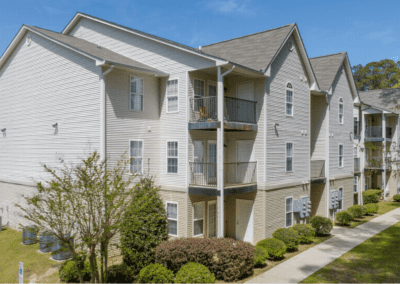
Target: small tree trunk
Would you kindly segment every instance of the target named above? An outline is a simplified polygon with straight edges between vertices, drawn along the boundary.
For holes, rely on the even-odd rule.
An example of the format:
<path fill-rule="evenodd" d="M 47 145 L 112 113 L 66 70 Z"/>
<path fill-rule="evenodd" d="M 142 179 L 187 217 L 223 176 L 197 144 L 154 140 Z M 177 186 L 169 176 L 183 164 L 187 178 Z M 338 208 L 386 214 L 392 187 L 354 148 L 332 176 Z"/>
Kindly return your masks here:
<path fill-rule="evenodd" d="M 82 271 L 81 270 L 79 267 L 78 262 L 79 259 L 78 258 L 77 259 L 78 255 L 73 248 L 72 252 L 73 254 L 73 258 L 75 265 L 80 281 L 80 283 L 83 283 Z"/>

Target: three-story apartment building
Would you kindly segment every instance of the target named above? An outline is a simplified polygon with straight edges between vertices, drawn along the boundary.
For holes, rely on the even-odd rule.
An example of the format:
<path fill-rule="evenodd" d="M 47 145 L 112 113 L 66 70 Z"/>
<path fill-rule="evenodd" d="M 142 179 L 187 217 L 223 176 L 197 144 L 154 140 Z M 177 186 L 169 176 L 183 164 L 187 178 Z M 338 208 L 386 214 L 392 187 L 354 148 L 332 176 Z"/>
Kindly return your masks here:
<path fill-rule="evenodd" d="M 0 128 L 4 130 L 0 142 L 0 202 L 3 206 L 3 213 L 15 224 L 23 221 L 12 204 L 23 201 L 18 196 L 22 193 L 29 194 L 33 189 L 32 179 L 45 179 L 40 163 L 57 166 L 55 156 L 59 155 L 74 164 L 91 151 L 98 150 L 111 168 L 125 152 L 131 159 L 131 173 L 153 175 L 167 210 L 170 237 L 230 237 L 255 243 L 271 235 L 278 228 L 306 222 L 314 215 L 333 217 L 335 212 L 353 204 L 353 104 L 359 102 L 346 52 L 309 60 L 296 23 L 286 26 L 198 48 L 190 47 L 78 12 L 61 33 L 24 25 L 0 59 Z M 332 199 L 336 196 L 340 206 L 332 206 Z"/>

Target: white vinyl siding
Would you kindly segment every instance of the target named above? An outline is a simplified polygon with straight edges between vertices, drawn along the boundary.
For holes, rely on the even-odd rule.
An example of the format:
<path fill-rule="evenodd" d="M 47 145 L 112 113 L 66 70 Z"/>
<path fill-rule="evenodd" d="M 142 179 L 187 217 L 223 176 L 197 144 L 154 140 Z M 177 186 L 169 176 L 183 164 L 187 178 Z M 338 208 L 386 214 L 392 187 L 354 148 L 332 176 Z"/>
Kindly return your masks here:
<path fill-rule="evenodd" d="M 143 85 L 143 78 L 131 76 L 130 89 L 130 94 L 131 92 L 130 99 L 130 104 L 131 110 L 142 111 L 143 111 L 143 92 L 144 94 Z"/>
<path fill-rule="evenodd" d="M 286 86 L 286 115 L 291 116 L 293 116 L 294 109 L 293 108 L 293 96 L 294 98 L 293 88 L 291 83 L 287 83 Z"/>
<path fill-rule="evenodd" d="M 339 148 L 338 151 L 339 149 L 338 155 L 339 153 L 339 167 L 343 168 L 341 167 L 343 167 L 343 162 L 344 164 L 343 159 L 344 159 L 343 150 L 343 144 L 339 144 Z"/>
<path fill-rule="evenodd" d="M 131 140 L 130 143 L 130 173 L 142 174 L 143 172 L 143 141 L 137 140 Z"/>
<path fill-rule="evenodd" d="M 167 173 L 178 173 L 178 142 L 176 141 L 168 141 L 167 144 Z"/>
<path fill-rule="evenodd" d="M 288 172 L 292 172 L 293 170 L 293 143 L 289 142 L 290 143 L 286 143 L 286 171 Z"/>
<path fill-rule="evenodd" d="M 169 226 L 169 232 L 168 234 L 172 236 L 178 236 L 178 203 L 176 202 L 172 202 L 168 201 L 166 202 L 167 210 L 167 215 Z"/>
<path fill-rule="evenodd" d="M 293 224 L 293 197 L 287 197 L 285 200 L 285 227 L 287 228 L 292 226 Z"/>
<path fill-rule="evenodd" d="M 178 90 L 178 79 L 174 79 L 172 80 L 168 80 L 167 83 L 167 113 L 173 113 L 178 112 L 178 108 L 179 104 L 178 101 L 179 97 Z"/>
<path fill-rule="evenodd" d="M 200 236 L 204 234 L 204 228 L 205 222 L 204 223 L 205 210 L 205 202 L 201 202 L 197 203 L 194 203 L 193 206 L 193 236 L 195 237 Z"/>
<path fill-rule="evenodd" d="M 338 112 L 339 118 L 338 116 L 339 120 L 339 124 L 343 124 L 344 122 L 344 111 L 343 100 L 341 97 L 339 100 L 339 114 Z"/>

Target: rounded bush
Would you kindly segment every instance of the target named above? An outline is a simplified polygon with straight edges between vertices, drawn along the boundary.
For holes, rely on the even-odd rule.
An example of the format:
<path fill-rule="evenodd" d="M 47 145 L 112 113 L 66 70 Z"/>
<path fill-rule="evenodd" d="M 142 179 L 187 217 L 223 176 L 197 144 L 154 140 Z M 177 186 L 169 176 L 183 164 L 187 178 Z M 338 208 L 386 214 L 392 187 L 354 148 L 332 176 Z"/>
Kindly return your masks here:
<path fill-rule="evenodd" d="M 273 237 L 284 242 L 288 251 L 297 249 L 298 248 L 299 242 L 299 236 L 297 232 L 297 231 L 292 228 L 279 228 L 273 233 Z"/>
<path fill-rule="evenodd" d="M 336 214 L 336 221 L 337 221 L 342 225 L 349 225 L 353 219 L 353 215 L 348 211 L 342 211 L 337 213 Z"/>
<path fill-rule="evenodd" d="M 378 203 L 381 196 L 382 192 L 381 190 L 377 190 L 371 189 L 362 192 L 363 200 L 364 205 L 371 203 Z"/>
<path fill-rule="evenodd" d="M 162 265 L 157 263 L 153 264 L 151 264 L 142 269 L 141 270 L 138 277 L 137 283 L 172 283 L 174 279 L 174 275 L 172 271 L 169 270 Z"/>
<path fill-rule="evenodd" d="M 396 195 L 394 195 L 393 198 L 394 201 L 399 202 L 400 202 L 400 194 Z"/>
<path fill-rule="evenodd" d="M 265 262 L 269 256 L 268 253 L 267 249 L 264 248 L 260 246 L 256 246 L 255 248 L 254 257 L 254 266 L 261 266 L 265 264 Z"/>
<path fill-rule="evenodd" d="M 201 264 L 191 262 L 187 264 L 181 267 L 181 268 L 178 272 L 175 279 L 175 283 L 215 283 L 216 279 L 213 273 L 211 273 L 209 269 L 205 266 Z"/>
<path fill-rule="evenodd" d="M 365 205 L 366 211 L 367 216 L 368 214 L 372 214 L 377 213 L 378 209 L 379 209 L 379 205 L 375 203 L 370 203 Z"/>
<path fill-rule="evenodd" d="M 268 238 L 258 242 L 256 246 L 258 247 L 258 246 L 263 248 L 267 250 L 269 256 L 276 260 L 282 259 L 284 256 L 286 252 L 286 246 L 284 242 L 275 238 Z"/>
<path fill-rule="evenodd" d="M 59 271 L 59 276 L 61 280 L 66 282 L 67 283 L 79 283 L 80 281 L 78 273 L 76 267 L 75 263 L 73 260 L 70 260 L 66 261 L 60 266 Z M 81 274 L 84 282 L 85 281 L 90 281 L 91 279 L 91 273 L 90 264 L 88 261 L 84 261 L 86 262 L 80 264 L 81 266 Z"/>
<path fill-rule="evenodd" d="M 131 269 L 124 263 L 120 263 L 122 264 L 113 265 L 108 267 L 107 270 L 107 283 L 132 283 L 134 279 L 133 273 Z"/>
<path fill-rule="evenodd" d="M 297 224 L 293 226 L 293 229 L 297 232 L 299 237 L 300 243 L 308 244 L 313 242 L 313 237 L 315 236 L 315 232 L 313 228 L 310 224 Z"/>
<path fill-rule="evenodd" d="M 325 235 L 329 234 L 333 227 L 333 222 L 328 218 L 319 216 L 315 216 L 310 219 L 310 223 L 314 229 L 317 236 L 318 235 Z"/>
<path fill-rule="evenodd" d="M 352 214 L 354 218 L 362 218 L 362 217 L 366 212 L 367 211 L 365 206 L 359 205 L 356 205 L 349 207 L 347 210 Z"/>

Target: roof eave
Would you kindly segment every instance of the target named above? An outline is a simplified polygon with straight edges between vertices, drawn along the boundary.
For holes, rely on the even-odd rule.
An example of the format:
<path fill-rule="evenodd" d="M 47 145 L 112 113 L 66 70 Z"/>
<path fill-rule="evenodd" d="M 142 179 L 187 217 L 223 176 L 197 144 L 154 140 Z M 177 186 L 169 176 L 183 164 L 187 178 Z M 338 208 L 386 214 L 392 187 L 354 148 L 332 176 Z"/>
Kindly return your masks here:
<path fill-rule="evenodd" d="M 108 66 L 112 65 L 117 66 L 128 69 L 136 71 L 153 75 L 157 77 L 166 77 L 170 76 L 170 74 L 160 71 L 149 69 L 139 67 L 120 63 L 111 61 L 105 61 L 96 65 L 101 66 Z"/>

